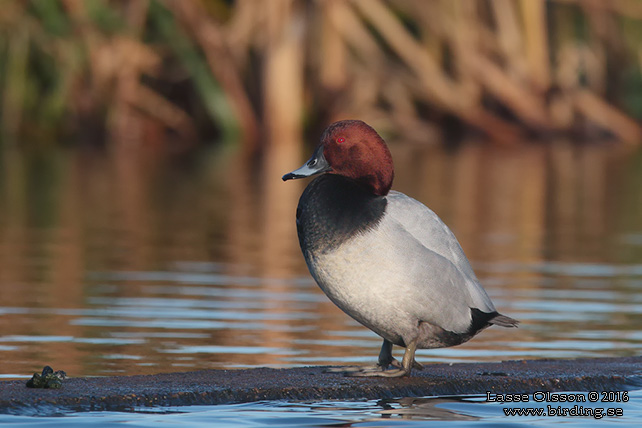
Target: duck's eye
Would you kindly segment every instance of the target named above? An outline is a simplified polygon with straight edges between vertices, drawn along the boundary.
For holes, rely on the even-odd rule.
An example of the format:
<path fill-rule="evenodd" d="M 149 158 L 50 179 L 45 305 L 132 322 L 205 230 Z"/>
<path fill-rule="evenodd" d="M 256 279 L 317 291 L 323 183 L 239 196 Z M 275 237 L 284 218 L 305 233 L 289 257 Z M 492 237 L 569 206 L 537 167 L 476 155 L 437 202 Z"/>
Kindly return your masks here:
<path fill-rule="evenodd" d="M 339 143 L 343 143 L 345 142 L 345 138 L 344 137 L 341 137 L 337 138 L 336 142 Z"/>
<path fill-rule="evenodd" d="M 313 167 L 317 164 L 318 160 L 316 158 L 311 160 L 307 163 L 308 167 Z"/>

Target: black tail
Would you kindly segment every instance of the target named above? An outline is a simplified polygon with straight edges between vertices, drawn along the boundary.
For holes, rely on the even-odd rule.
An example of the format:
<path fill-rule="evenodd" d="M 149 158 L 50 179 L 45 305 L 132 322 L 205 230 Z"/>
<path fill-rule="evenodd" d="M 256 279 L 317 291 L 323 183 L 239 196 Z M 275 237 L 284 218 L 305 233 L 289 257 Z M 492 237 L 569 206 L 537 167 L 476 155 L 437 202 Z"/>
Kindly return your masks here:
<path fill-rule="evenodd" d="M 504 327 L 518 327 L 519 321 L 509 317 L 502 315 L 495 311 L 493 312 L 484 312 L 475 308 L 471 308 L 471 324 L 469 328 L 468 333 L 473 335 L 482 330 L 492 325 L 496 325 Z"/>
<path fill-rule="evenodd" d="M 499 326 L 504 327 L 512 328 L 513 327 L 518 327 L 519 321 L 504 315 L 498 314 L 493 318 L 489 320 L 488 319 L 488 323 Z"/>

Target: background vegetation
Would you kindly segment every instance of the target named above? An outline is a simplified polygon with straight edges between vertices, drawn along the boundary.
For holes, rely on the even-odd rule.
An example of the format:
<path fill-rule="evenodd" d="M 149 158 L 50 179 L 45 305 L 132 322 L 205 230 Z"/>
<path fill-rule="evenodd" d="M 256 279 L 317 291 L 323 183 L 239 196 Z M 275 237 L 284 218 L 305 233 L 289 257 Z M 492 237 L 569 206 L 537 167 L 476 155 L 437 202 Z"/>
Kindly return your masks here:
<path fill-rule="evenodd" d="M 490 141 L 509 144 L 527 138 L 547 139 L 559 135 L 581 137 L 583 141 L 607 137 L 633 143 L 641 141 L 642 95 L 642 0 L 322 0 L 312 1 L 298 0 L 0 0 L 0 130 L 4 145 L 37 145 L 79 142 L 117 145 L 148 144 L 185 150 L 207 141 L 239 142 L 250 152 L 267 142 L 298 145 L 305 129 L 315 134 L 331 120 L 360 117 L 384 132 L 417 142 L 447 140 L 472 132 L 486 135 Z"/>

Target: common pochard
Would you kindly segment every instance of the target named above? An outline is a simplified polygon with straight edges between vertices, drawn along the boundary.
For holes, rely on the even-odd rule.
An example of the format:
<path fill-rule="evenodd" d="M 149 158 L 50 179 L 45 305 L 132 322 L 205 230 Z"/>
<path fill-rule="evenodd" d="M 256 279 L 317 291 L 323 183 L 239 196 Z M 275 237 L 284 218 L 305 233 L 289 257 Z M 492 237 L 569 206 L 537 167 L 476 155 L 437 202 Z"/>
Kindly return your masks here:
<path fill-rule="evenodd" d="M 308 184 L 301 197 L 295 215 L 300 246 L 311 275 L 330 300 L 347 314 L 383 338 L 383 343 L 376 368 L 355 370 L 351 375 L 395 377 L 409 375 L 412 369 L 422 367 L 415 360 L 415 349 L 449 347 L 464 343 L 490 325 L 516 328 L 518 321 L 498 313 L 489 297 L 479 282 L 454 234 L 435 213 L 417 200 L 391 189 L 394 173 L 392 157 L 385 142 L 372 127 L 359 120 L 346 120 L 331 124 L 323 133 L 320 143 L 309 160 L 301 167 L 283 176 L 283 181 L 323 174 Z M 401 365 L 392 356 L 392 344 L 406 348 Z"/>

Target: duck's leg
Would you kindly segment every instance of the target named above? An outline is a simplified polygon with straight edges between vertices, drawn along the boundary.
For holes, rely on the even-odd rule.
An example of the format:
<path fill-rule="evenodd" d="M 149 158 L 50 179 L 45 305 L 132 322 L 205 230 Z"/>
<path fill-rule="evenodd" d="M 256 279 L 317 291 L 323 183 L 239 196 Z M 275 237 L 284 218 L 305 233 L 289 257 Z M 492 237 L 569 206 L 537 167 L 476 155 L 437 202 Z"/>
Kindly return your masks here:
<path fill-rule="evenodd" d="M 390 364 L 396 367 L 400 367 L 398 361 L 393 357 L 392 353 L 393 343 L 385 339 L 384 338 L 383 342 L 378 359 L 378 366 L 385 370 Z"/>
<path fill-rule="evenodd" d="M 360 371 L 348 373 L 349 376 L 366 377 L 402 377 L 410 374 L 415 362 L 414 357 L 417 347 L 417 338 L 408 344 L 400 367 L 392 370 L 374 371 Z M 383 351 L 386 346 L 386 341 L 384 341 L 380 355 L 380 364 L 381 362 L 381 356 L 387 357 L 387 353 Z M 392 358 L 391 351 L 390 353 L 390 358 Z M 390 348 L 393 344 L 389 344 Z M 392 362 L 388 363 L 392 365 Z"/>
<path fill-rule="evenodd" d="M 387 369 L 389 365 L 399 369 L 402 368 L 402 364 L 399 363 L 397 359 L 392 356 L 392 351 L 393 345 L 389 340 L 384 339 L 379 356 L 378 361 L 378 366 L 383 370 Z M 413 358 L 412 369 L 423 370 L 424 367 Z"/>
<path fill-rule="evenodd" d="M 377 365 L 365 367 L 361 366 L 357 366 L 339 367 L 326 369 L 326 372 L 335 373 L 343 373 L 349 376 L 355 373 L 366 373 L 382 371 L 388 368 L 389 366 L 400 367 L 399 363 L 392 355 L 392 350 L 393 344 L 384 338 L 380 352 Z M 360 374 L 359 376 L 364 376 L 364 374 Z"/>

